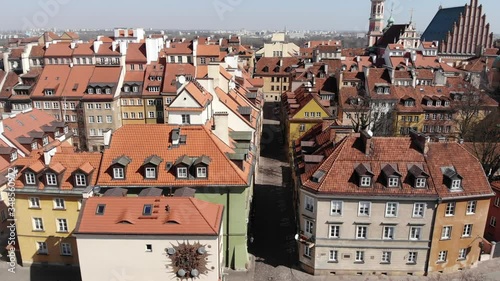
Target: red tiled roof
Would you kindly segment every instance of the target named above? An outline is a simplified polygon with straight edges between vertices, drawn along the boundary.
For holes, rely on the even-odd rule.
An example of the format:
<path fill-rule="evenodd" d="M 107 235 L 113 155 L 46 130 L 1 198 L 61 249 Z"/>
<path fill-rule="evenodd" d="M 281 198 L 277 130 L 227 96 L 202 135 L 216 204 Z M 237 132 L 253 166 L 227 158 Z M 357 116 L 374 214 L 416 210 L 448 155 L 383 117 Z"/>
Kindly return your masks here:
<path fill-rule="evenodd" d="M 62 96 L 67 97 L 76 97 L 74 98 L 82 97 L 85 93 L 88 83 L 94 72 L 96 66 L 90 65 L 77 65 L 70 69 L 70 72 L 62 92 Z"/>
<path fill-rule="evenodd" d="M 119 44 L 116 44 L 115 49 L 114 51 L 113 48 L 113 43 L 109 43 L 105 42 L 100 45 L 96 53 L 94 54 L 100 56 L 100 55 L 105 56 L 119 56 L 121 55 L 119 49 Z"/>
<path fill-rule="evenodd" d="M 226 145 L 204 126 L 182 126 L 180 135 L 186 135 L 186 144 L 174 148 L 170 138 L 172 130 L 180 127 L 161 124 L 155 125 L 149 124 L 147 125 L 126 125 L 114 132 L 109 149 L 105 150 L 98 184 L 102 186 L 202 186 L 210 185 L 217 186 L 248 185 L 248 175 L 251 169 L 247 164 L 244 172 L 239 168 L 227 157 L 225 153 L 233 153 L 232 149 Z M 208 169 L 208 179 L 180 180 L 176 179 L 174 168 L 168 171 L 164 170 L 167 163 L 175 163 L 180 157 L 185 156 L 196 158 L 205 155 L 211 159 Z M 144 179 L 142 173 L 144 160 L 152 155 L 156 155 L 164 160 L 160 165 L 157 180 Z M 126 169 L 125 180 L 113 180 L 112 175 L 112 161 L 124 155 L 132 159 Z"/>
<path fill-rule="evenodd" d="M 220 46 L 216 45 L 198 45 L 197 54 L 197 56 L 202 57 L 219 57 L 220 53 Z"/>
<path fill-rule="evenodd" d="M 93 74 L 91 79 L 90 79 L 89 83 L 109 83 L 118 84 L 121 72 L 122 67 L 96 67 Z"/>
<path fill-rule="evenodd" d="M 73 51 L 73 56 L 92 56 L 94 55 L 93 44 L 91 43 L 79 43 L 77 44 L 76 44 L 75 48 Z"/>
<path fill-rule="evenodd" d="M 61 96 L 64 87 L 70 72 L 70 65 L 46 65 L 37 83 L 32 92 L 32 97 L 44 97 L 44 89 L 54 89 L 55 91 L 53 97 Z"/>
<path fill-rule="evenodd" d="M 146 52 L 146 48 L 145 43 L 129 43 L 127 47 L 127 51 L 126 60 L 127 63 L 133 62 L 138 63 L 136 62 L 145 63 L 147 62 Z"/>
<path fill-rule="evenodd" d="M 58 42 L 60 43 L 50 44 L 48 47 L 45 52 L 45 57 L 71 57 L 73 53 L 73 49 L 71 49 L 71 45 L 70 43 L 66 43 Z"/>
<path fill-rule="evenodd" d="M 0 93 L 0 98 L 10 98 L 13 92 L 13 87 L 17 85 L 19 82 L 19 76 L 14 72 L 9 72 L 7 75 L 6 79 Z"/>
<path fill-rule="evenodd" d="M 21 56 L 24 51 L 24 48 L 13 48 L 15 49 L 11 49 L 11 54 L 10 52 L 9 58 L 21 59 Z"/>
<path fill-rule="evenodd" d="M 78 224 L 75 233 L 82 234 L 132 234 L 165 235 L 208 235 L 217 236 L 221 227 L 223 211 L 223 205 L 210 203 L 193 198 L 153 197 L 137 197 L 133 198 L 121 197 L 93 197 L 86 200 L 82 208 Z M 152 205 L 152 215 L 143 215 L 144 205 Z M 105 205 L 103 215 L 96 215 L 97 205 Z"/>
<path fill-rule="evenodd" d="M 144 82 L 145 76 L 145 72 L 144 70 L 140 71 L 134 70 L 127 70 L 125 77 L 124 82 Z"/>
<path fill-rule="evenodd" d="M 163 87 L 162 92 L 167 93 L 176 93 L 177 89 L 176 81 L 176 77 L 181 75 L 188 76 L 195 76 L 195 67 L 191 64 L 166 64 L 164 78 Z"/>
<path fill-rule="evenodd" d="M 170 48 L 164 48 L 162 51 L 163 55 L 190 55 L 193 53 L 192 46 L 190 42 L 178 42 L 176 43 L 171 43 L 171 44 Z"/>
<path fill-rule="evenodd" d="M 276 58 L 278 57 L 262 57 L 257 63 L 255 67 L 255 75 L 261 76 L 262 75 L 270 75 L 268 76 L 277 75 L 287 75 L 291 73 L 284 71 L 288 68 L 299 63 L 299 59 L 294 57 Z M 283 62 L 283 66 L 279 67 L 280 61 L 281 59 Z M 266 73 L 264 70 L 267 66 L 268 70 Z M 278 68 L 278 72 L 275 71 L 276 68 Z"/>
<path fill-rule="evenodd" d="M 189 82 L 185 87 L 185 89 L 196 101 L 200 106 L 200 107 L 205 108 L 207 105 L 210 100 L 211 102 L 213 98 L 211 94 L 199 85 L 197 85 L 193 82 Z"/>
<path fill-rule="evenodd" d="M 77 187 L 73 176 L 80 171 L 87 173 L 90 178 L 87 178 L 86 186 L 93 186 L 96 184 L 100 162 L 102 155 L 101 153 L 79 153 L 71 151 L 62 151 L 57 153 L 51 158 L 51 163 L 47 168 L 42 159 L 35 161 L 31 164 L 20 171 L 18 179 L 16 183 L 16 188 L 23 188 L 22 175 L 24 170 L 28 168 L 32 170 L 36 173 L 39 173 L 46 169 L 49 169 L 59 174 L 60 174 L 60 183 L 58 180 L 59 188 L 62 190 L 69 190 Z M 44 181 L 40 181 L 38 187 L 41 189 L 45 188 Z M 82 166 L 85 170 L 81 169 Z"/>

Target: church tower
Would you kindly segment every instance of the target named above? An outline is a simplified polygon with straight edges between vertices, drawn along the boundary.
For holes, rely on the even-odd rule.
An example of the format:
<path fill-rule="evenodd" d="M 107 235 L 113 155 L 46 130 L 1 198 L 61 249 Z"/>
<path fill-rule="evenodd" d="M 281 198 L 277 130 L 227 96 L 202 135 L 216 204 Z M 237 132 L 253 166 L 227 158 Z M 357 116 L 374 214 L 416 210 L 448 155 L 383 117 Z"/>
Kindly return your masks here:
<path fill-rule="evenodd" d="M 369 28 L 368 35 L 368 47 L 371 47 L 376 44 L 377 40 L 381 37 L 383 33 L 384 23 L 384 10 L 385 0 L 371 0 L 371 8 Z"/>

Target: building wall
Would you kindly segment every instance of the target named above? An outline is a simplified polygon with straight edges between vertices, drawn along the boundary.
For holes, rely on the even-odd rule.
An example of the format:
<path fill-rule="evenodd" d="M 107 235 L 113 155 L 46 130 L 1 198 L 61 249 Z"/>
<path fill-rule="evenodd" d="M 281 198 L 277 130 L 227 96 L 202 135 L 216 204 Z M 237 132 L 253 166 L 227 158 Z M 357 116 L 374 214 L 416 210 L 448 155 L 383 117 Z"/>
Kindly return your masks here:
<path fill-rule="evenodd" d="M 143 103 L 145 107 L 145 112 L 146 124 L 163 124 L 164 122 L 164 111 L 162 98 L 156 98 L 144 97 Z M 154 117 L 150 117 L 150 113 L 154 112 Z"/>
<path fill-rule="evenodd" d="M 424 118 L 424 114 L 422 114 L 416 113 L 418 114 L 410 113 L 398 113 L 397 116 L 394 121 L 395 121 L 395 133 L 397 136 L 401 136 L 408 135 L 408 133 L 406 133 L 408 127 L 409 128 L 417 128 L 417 132 L 422 132 L 423 128 Z M 412 121 L 408 121 L 409 119 L 410 117 Z M 418 121 L 414 121 L 417 119 L 418 117 Z M 402 130 L 402 128 L 406 128 Z"/>
<path fill-rule="evenodd" d="M 311 128 L 318 123 L 322 122 L 323 118 L 329 117 L 328 113 L 316 102 L 312 100 L 308 103 L 292 117 L 289 121 L 289 136 L 288 138 L 291 146 L 294 140 L 298 139 L 300 137 Z M 318 111 L 320 114 L 319 118 L 317 115 Z M 314 115 L 313 117 L 311 114 L 312 112 Z M 308 115 L 306 118 L 306 112 Z"/>
<path fill-rule="evenodd" d="M 208 119 L 208 110 L 206 109 L 201 112 L 197 111 L 170 111 L 169 113 L 169 117 L 168 121 L 170 125 L 171 124 L 182 125 L 182 115 L 189 114 L 190 116 L 190 124 L 197 125 L 204 125 Z"/>
<path fill-rule="evenodd" d="M 195 197 L 201 200 L 224 205 L 223 226 L 225 230 L 224 242 L 225 248 L 224 247 L 225 266 L 240 270 L 245 270 L 249 259 L 247 247 L 247 242 L 248 220 L 252 195 L 253 182 L 248 188 L 238 187 L 226 187 L 222 188 L 216 187 L 208 187 L 197 189 Z"/>
<path fill-rule="evenodd" d="M 65 265 L 67 264 L 78 265 L 78 254 L 76 240 L 71 234 L 75 228 L 78 219 L 81 196 L 63 196 L 41 195 L 28 195 L 16 193 L 16 208 L 17 230 L 18 239 L 22 261 L 24 266 L 34 263 L 45 263 Z M 68 226 L 68 233 L 57 233 L 57 219 L 66 219 Z M 72 256 L 61 256 L 60 243 L 71 243 Z M 41 232 L 33 231 L 33 218 L 43 218 L 44 231 Z M 54 210 L 53 198 L 64 198 L 66 210 Z M 46 242 L 48 249 L 48 255 L 37 255 L 37 242 Z M 40 202 L 40 209 L 29 209 L 29 197 L 38 197 Z"/>
<path fill-rule="evenodd" d="M 456 202 L 455 213 L 453 216 L 445 216 L 448 201 L 444 201 L 438 205 L 435 217 L 433 240 L 429 261 L 429 272 L 453 272 L 463 268 L 467 268 L 477 263 L 480 255 L 480 249 L 479 244 L 482 240 L 486 223 L 490 199 L 475 199 L 471 198 L 470 200 L 477 200 L 477 205 L 475 214 L 467 215 L 466 212 L 468 201 L 450 201 Z M 452 226 L 451 239 L 442 239 L 443 226 Z M 465 224 L 472 224 L 472 234 L 468 237 L 462 237 L 463 230 Z M 468 247 L 470 250 L 465 260 L 458 260 L 459 249 L 467 249 Z M 444 262 L 438 262 L 439 251 L 448 251 L 446 261 Z"/>
<path fill-rule="evenodd" d="M 145 124 L 145 108 L 142 97 L 135 98 L 131 97 L 126 97 L 122 96 L 120 99 L 121 102 L 122 120 L 123 125 L 130 124 Z"/>
<path fill-rule="evenodd" d="M 171 261 L 165 249 L 181 243 L 199 243 L 204 245 L 209 255 L 207 263 L 208 273 L 203 272 L 198 280 L 219 280 L 220 277 L 219 272 L 220 267 L 219 258 L 219 236 L 129 236 L 121 235 L 117 236 L 93 235 L 78 235 L 79 257 L 81 261 L 80 269 L 82 277 L 82 281 L 108 281 L 114 279 L 117 275 L 124 274 L 133 280 L 137 279 L 144 280 L 175 280 L 176 275 L 170 265 Z M 153 247 L 151 252 L 146 251 L 146 244 L 150 244 Z"/>
<path fill-rule="evenodd" d="M 425 271 L 426 260 L 430 242 L 432 222 L 435 206 L 435 201 L 396 197 L 394 200 L 378 199 L 370 197 L 355 199 L 343 199 L 336 197 L 318 198 L 309 193 L 301 191 L 300 198 L 300 229 L 304 232 L 306 220 L 314 221 L 315 245 L 310 258 L 304 255 L 304 245 L 299 243 L 299 257 L 306 270 L 316 275 L 328 275 L 332 272 L 339 274 L 371 274 L 375 272 L 379 274 L 386 273 L 390 275 L 406 275 L 410 273 L 417 275 L 423 275 Z M 412 218 L 414 203 L 426 203 L 424 218 Z M 396 217 L 385 217 L 386 202 L 394 202 L 399 203 Z M 359 201 L 371 202 L 370 216 L 358 216 Z M 331 215 L 331 200 L 342 201 L 342 216 Z M 421 227 L 421 240 L 410 240 L 410 226 Z M 356 233 L 358 225 L 367 227 L 367 239 L 356 239 Z M 340 225 L 340 238 L 330 238 L 329 225 Z M 395 227 L 394 239 L 383 239 L 384 227 Z M 314 199 L 314 208 L 312 212 L 305 209 L 305 198 L 306 194 Z M 415 264 L 407 264 L 407 258 L 409 251 L 417 251 L 417 260 Z M 381 263 L 382 251 L 391 251 L 390 263 Z M 360 264 L 355 262 L 356 251 L 364 251 L 364 263 Z M 336 262 L 329 261 L 329 250 L 337 250 L 338 258 Z"/>
<path fill-rule="evenodd" d="M 487 221 L 486 220 L 485 238 L 491 241 L 500 242 L 500 226 L 499 222 L 500 218 L 500 191 L 495 189 L 494 188 L 495 196 L 491 200 L 489 210 Z"/>

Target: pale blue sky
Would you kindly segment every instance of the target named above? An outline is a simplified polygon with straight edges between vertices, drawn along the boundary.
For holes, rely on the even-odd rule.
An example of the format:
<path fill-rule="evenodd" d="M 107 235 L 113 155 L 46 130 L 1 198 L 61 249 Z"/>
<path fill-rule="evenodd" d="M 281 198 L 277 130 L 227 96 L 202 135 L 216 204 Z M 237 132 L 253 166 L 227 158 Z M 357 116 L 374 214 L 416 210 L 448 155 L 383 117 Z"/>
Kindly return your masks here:
<path fill-rule="evenodd" d="M 28 27 L 55 28 L 110 28 L 118 26 L 170 29 L 246 29 L 250 30 L 281 29 L 285 26 L 289 29 L 355 30 L 366 31 L 368 24 L 370 0 L 199 0 L 38 0 L 10 0 L 2 2 L 3 18 L 0 29 L 22 29 Z M 391 5 L 394 1 L 394 16 L 397 24 L 409 21 L 411 8 L 415 10 L 413 18 L 418 30 L 423 31 L 434 16 L 440 4 L 444 7 L 463 6 L 471 0 L 387 0 L 386 9 L 386 18 L 388 18 Z M 496 15 L 500 10 L 500 0 L 478 0 L 484 7 L 493 32 L 500 33 L 500 18 Z M 49 3 L 49 8 L 43 8 L 43 3 Z"/>

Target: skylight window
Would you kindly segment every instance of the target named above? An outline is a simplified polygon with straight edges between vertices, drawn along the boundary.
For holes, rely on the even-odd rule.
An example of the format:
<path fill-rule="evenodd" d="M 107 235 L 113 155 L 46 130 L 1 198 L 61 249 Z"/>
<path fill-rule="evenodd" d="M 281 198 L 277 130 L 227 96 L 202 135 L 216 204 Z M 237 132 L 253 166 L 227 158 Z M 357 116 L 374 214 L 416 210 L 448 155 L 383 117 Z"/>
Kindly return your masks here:
<path fill-rule="evenodd" d="M 145 205 L 144 206 L 143 211 L 143 215 L 145 215 L 150 216 L 152 213 L 152 206 L 151 204 L 147 204 Z"/>
<path fill-rule="evenodd" d="M 96 214 L 98 215 L 102 215 L 104 214 L 105 208 L 106 205 L 102 204 L 99 204 L 96 209 Z"/>

